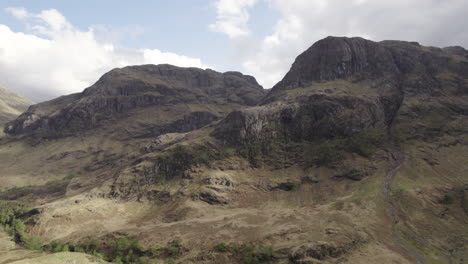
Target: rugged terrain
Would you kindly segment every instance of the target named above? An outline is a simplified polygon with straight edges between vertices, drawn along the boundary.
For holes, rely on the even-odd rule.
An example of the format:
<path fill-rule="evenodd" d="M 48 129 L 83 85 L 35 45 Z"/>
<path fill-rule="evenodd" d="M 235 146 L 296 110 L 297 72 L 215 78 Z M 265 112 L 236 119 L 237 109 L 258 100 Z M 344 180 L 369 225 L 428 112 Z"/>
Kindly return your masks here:
<path fill-rule="evenodd" d="M 28 236 L 39 236 L 46 250 L 51 243 L 66 243 L 68 248 L 89 247 L 88 241 L 96 239 L 96 250 L 107 261 L 131 263 L 356 263 L 463 263 L 467 260 L 468 217 L 468 52 L 460 47 L 439 48 L 422 46 L 415 42 L 393 41 L 375 42 L 360 38 L 328 37 L 316 43 L 298 57 L 285 77 L 266 94 L 252 77 L 233 72 L 224 73 L 165 65 L 145 65 L 113 70 L 81 93 L 62 97 L 33 106 L 15 120 L 7 123 L 0 145 L 1 199 L 14 203 L 25 202 L 34 210 L 18 213 L 17 217 L 25 222 Z M 54 258 L 50 253 L 20 249 L 26 262 L 29 254 L 41 254 L 33 257 Z M 142 246 L 111 247 L 124 239 L 139 240 Z M 139 260 L 122 260 L 116 250 L 124 250 L 127 255 L 139 253 Z M 27 247 L 32 242 L 19 236 L 18 247 Z M 0 257 L 0 263 L 12 263 L 8 259 Z"/>

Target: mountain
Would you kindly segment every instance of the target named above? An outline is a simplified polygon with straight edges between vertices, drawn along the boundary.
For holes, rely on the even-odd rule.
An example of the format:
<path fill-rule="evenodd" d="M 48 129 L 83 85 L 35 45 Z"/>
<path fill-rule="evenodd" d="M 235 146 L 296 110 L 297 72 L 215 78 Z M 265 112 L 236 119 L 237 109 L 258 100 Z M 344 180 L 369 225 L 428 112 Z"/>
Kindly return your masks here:
<path fill-rule="evenodd" d="M 316 43 L 297 58 L 287 74 L 264 99 L 260 107 L 231 113 L 219 130 L 220 137 L 230 136 L 231 141 L 242 141 L 245 134 L 247 141 L 273 133 L 268 127 L 260 128 L 254 125 L 253 130 L 248 127 L 258 123 L 250 118 L 258 119 L 263 124 L 268 124 L 264 119 L 281 122 L 295 140 L 305 139 L 310 140 L 340 136 L 348 136 L 357 131 L 370 128 L 391 129 L 403 129 L 406 135 L 413 137 L 424 137 L 421 130 L 427 124 L 413 123 L 417 119 L 432 119 L 424 121 L 448 121 L 452 118 L 464 118 L 468 112 L 468 64 L 463 56 L 455 55 L 448 49 L 425 47 L 413 42 L 393 41 L 374 42 L 360 38 L 345 38 L 329 37 Z M 230 124 L 237 124 L 243 122 L 242 134 L 237 133 L 239 127 L 229 127 Z M 463 128 L 458 133 L 466 132 Z"/>
<path fill-rule="evenodd" d="M 0 126 L 14 119 L 27 109 L 27 107 L 33 104 L 31 101 L 12 92 L 4 88 L 0 88 Z"/>
<path fill-rule="evenodd" d="M 415 42 L 395 41 L 376 42 L 360 38 L 329 37 L 317 42 L 298 56 L 285 77 L 266 94 L 252 77 L 232 72 L 225 73 L 164 65 L 133 66 L 111 71 L 82 93 L 67 96 L 33 106 L 6 127 L 7 136 L 0 139 L 0 188 L 5 210 L 26 223 L 28 235 L 41 237 L 43 249 L 54 252 L 63 247 L 96 255 L 103 254 L 104 260 L 119 263 L 149 263 L 160 260 L 169 263 L 460 263 L 467 259 L 468 224 L 468 64 L 467 51 L 460 47 L 437 48 L 423 46 Z M 15 231 L 17 243 L 29 246 L 30 238 Z M 34 209 L 25 211 L 20 202 L 26 202 Z"/>
<path fill-rule="evenodd" d="M 237 72 L 220 73 L 210 70 L 204 70 L 193 68 L 182 68 L 169 65 L 144 65 L 112 70 L 104 75 L 93 85 L 81 93 L 65 96 L 46 102 L 35 105 L 17 119 L 6 126 L 5 133 L 12 135 L 31 135 L 50 138 L 74 135 L 88 131 L 95 128 L 104 128 L 107 134 L 115 134 L 120 133 L 120 137 L 148 137 L 173 132 L 185 132 L 199 128 L 223 117 L 231 111 L 243 106 L 255 105 L 264 96 L 264 91 L 254 78 Z M 125 127 L 117 127 L 122 123 Z"/>

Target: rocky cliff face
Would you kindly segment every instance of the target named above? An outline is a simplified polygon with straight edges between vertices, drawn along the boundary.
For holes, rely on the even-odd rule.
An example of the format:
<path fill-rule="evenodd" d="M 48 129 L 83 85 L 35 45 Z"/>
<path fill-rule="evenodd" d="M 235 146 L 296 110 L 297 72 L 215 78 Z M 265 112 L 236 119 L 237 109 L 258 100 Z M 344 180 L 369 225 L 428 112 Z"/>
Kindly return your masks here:
<path fill-rule="evenodd" d="M 328 37 L 316 43 L 298 57 L 285 77 L 275 86 L 258 107 L 234 112 L 221 122 L 213 135 L 227 142 L 236 143 L 250 141 L 254 138 L 267 141 L 280 134 L 296 140 L 313 140 L 321 138 L 345 137 L 359 131 L 371 128 L 388 129 L 397 124 L 405 124 L 405 129 L 417 130 L 416 126 L 410 128 L 412 120 L 433 115 L 436 119 L 443 118 L 455 119 L 457 115 L 466 116 L 468 108 L 467 100 L 468 90 L 468 61 L 466 57 L 466 50 L 460 47 L 441 48 L 425 47 L 413 42 L 393 41 L 375 42 L 360 38 Z M 284 131 L 279 133 L 277 127 L 281 127 Z"/>
<path fill-rule="evenodd" d="M 167 65 L 144 65 L 112 70 L 104 75 L 92 86 L 86 89 L 81 93 L 61 97 L 54 100 L 32 106 L 16 120 L 9 123 L 5 128 L 5 132 L 11 135 L 39 135 L 43 137 L 53 137 L 69 135 L 84 132 L 90 129 L 107 125 L 114 127 L 116 120 L 122 120 L 132 136 L 157 135 L 163 132 L 183 132 L 199 128 L 225 115 L 229 112 L 238 108 L 257 104 L 264 94 L 263 90 L 253 77 L 236 72 L 219 73 L 211 70 L 204 70 L 193 68 L 183 68 Z M 183 121 L 185 126 L 176 126 Z"/>
<path fill-rule="evenodd" d="M 440 74 L 450 72 L 462 80 L 468 76 L 468 66 L 465 60 L 467 51 L 460 47 L 450 47 L 442 49 L 431 47 L 424 47 L 415 42 L 391 41 L 374 42 L 361 38 L 328 37 L 316 43 L 298 57 L 285 77 L 273 88 L 269 98 L 280 91 L 309 86 L 313 83 L 330 81 L 341 79 L 356 82 L 367 80 L 377 80 L 390 83 L 398 88 L 407 95 L 419 95 L 423 94 L 436 95 L 441 95 L 445 88 L 440 82 Z M 457 84 L 455 93 L 467 94 L 466 86 L 463 82 Z"/>

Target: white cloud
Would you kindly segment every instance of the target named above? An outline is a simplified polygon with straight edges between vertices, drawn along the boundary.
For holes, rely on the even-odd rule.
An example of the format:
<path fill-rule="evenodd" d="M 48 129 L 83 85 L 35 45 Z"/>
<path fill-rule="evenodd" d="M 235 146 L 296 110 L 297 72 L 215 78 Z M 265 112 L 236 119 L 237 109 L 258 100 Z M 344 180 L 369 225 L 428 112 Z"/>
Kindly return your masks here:
<path fill-rule="evenodd" d="M 156 49 L 144 49 L 143 52 L 143 58 L 145 63 L 162 64 L 166 63 L 176 65 L 183 67 L 190 67 L 207 68 L 203 64 L 200 59 L 187 57 L 188 56 L 179 55 L 174 53 L 168 52 L 162 52 Z"/>
<path fill-rule="evenodd" d="M 19 8 L 9 7 L 11 8 L 6 8 L 5 10 L 14 16 L 19 19 L 23 19 L 27 17 L 29 15 L 25 8 Z"/>
<path fill-rule="evenodd" d="M 236 38 L 246 36 L 250 34 L 248 27 L 249 16 L 248 9 L 252 7 L 258 0 L 216 0 L 215 5 L 217 12 L 217 21 L 213 24 L 210 25 L 210 28 L 215 31 L 221 32 L 227 35 L 231 38 Z"/>
<path fill-rule="evenodd" d="M 442 46 L 457 45 L 468 47 L 468 33 L 466 22 L 466 15 L 468 11 L 468 0 L 411 0 L 300 0 L 265 0 L 281 15 L 274 28 L 273 33 L 265 36 L 258 47 L 249 58 L 243 59 L 242 63 L 246 72 L 255 76 L 264 87 L 271 87 L 283 77 L 296 57 L 315 42 L 330 35 L 337 36 L 359 36 L 378 41 L 388 39 L 395 39 L 413 41 L 417 41 L 424 45 Z M 249 14 L 242 14 L 241 17 L 249 17 Z M 243 28 L 243 31 L 249 32 L 249 28 Z"/>
<path fill-rule="evenodd" d="M 8 8 L 7 11 L 17 18 L 22 20 L 30 27 L 30 32 L 26 33 L 12 31 L 8 26 L 0 24 L 0 86 L 5 86 L 36 101 L 50 99 L 57 96 L 81 91 L 92 84 L 104 73 L 113 68 L 139 64 L 159 64 L 166 63 L 181 66 L 206 67 L 199 59 L 168 52 L 163 52 L 157 49 L 127 49 L 118 46 L 111 42 L 100 40 L 93 27 L 86 31 L 82 31 L 74 27 L 61 13 L 54 9 L 46 10 L 34 15 L 23 8 Z"/>

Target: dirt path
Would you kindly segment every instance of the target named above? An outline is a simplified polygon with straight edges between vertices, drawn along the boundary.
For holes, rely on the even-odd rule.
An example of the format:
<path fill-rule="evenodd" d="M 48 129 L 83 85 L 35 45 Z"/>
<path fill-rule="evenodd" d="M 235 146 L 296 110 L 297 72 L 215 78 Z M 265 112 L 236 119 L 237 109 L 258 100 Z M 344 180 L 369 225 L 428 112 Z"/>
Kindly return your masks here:
<path fill-rule="evenodd" d="M 394 242 L 397 245 L 405 251 L 415 259 L 417 264 L 425 264 L 423 257 L 415 250 L 405 245 L 401 240 L 397 233 L 396 226 L 399 221 L 396 211 L 394 203 L 391 198 L 391 194 L 392 192 L 391 187 L 391 183 L 395 176 L 402 166 L 404 161 L 404 155 L 401 151 L 397 151 L 395 155 L 392 152 L 392 165 L 388 169 L 385 174 L 384 185 L 384 198 L 391 216 L 392 218 L 392 234 Z M 416 234 L 412 234 L 416 240 L 422 241 L 425 239 L 419 238 Z"/>

